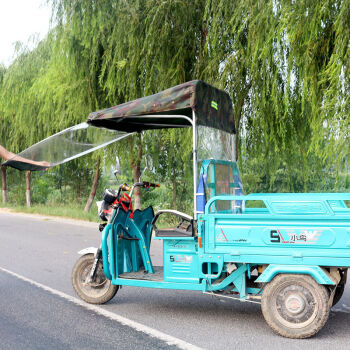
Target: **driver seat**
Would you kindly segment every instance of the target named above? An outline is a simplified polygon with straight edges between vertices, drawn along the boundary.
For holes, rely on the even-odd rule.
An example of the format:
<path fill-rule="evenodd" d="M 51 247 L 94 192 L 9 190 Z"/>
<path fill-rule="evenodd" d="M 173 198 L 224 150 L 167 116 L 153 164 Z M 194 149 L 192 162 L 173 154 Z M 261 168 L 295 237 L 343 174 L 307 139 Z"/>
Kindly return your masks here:
<path fill-rule="evenodd" d="M 193 222 L 193 217 L 181 212 L 174 210 L 159 210 L 154 217 L 152 223 L 152 227 L 155 233 L 155 237 L 191 237 L 194 235 Z M 172 227 L 163 228 L 157 227 L 156 223 L 160 217 L 162 217 L 167 225 Z M 165 225 L 161 222 L 161 226 Z"/>

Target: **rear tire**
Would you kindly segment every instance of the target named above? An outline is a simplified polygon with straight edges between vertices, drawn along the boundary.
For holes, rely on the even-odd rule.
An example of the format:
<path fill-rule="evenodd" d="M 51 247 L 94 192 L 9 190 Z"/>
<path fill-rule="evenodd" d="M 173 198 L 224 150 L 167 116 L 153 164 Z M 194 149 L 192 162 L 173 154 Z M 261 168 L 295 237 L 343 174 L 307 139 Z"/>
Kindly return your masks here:
<path fill-rule="evenodd" d="M 330 312 L 329 301 L 329 295 L 325 286 L 318 284 L 312 277 L 307 275 L 287 274 L 280 274 L 273 279 L 264 289 L 262 297 L 262 309 L 263 315 L 266 321 L 273 330 L 280 335 L 290 338 L 308 338 L 314 335 L 323 327 L 327 320 Z"/>
<path fill-rule="evenodd" d="M 79 258 L 73 268 L 72 273 L 72 284 L 74 289 L 79 297 L 83 300 L 89 303 L 94 304 L 103 304 L 107 302 L 113 298 L 117 292 L 120 287 L 116 285 L 113 285 L 109 279 L 107 279 L 104 273 L 102 261 L 99 261 L 96 272 L 94 281 L 90 283 L 86 283 L 86 279 L 87 280 L 94 262 L 94 254 L 86 254 Z"/>

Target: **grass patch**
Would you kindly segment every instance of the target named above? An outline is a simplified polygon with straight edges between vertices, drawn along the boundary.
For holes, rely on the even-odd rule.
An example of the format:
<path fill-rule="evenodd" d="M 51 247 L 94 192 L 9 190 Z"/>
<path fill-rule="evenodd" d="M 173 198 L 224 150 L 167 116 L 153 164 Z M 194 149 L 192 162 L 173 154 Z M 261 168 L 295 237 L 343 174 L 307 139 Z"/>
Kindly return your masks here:
<path fill-rule="evenodd" d="M 266 208 L 266 206 L 263 200 L 247 200 L 245 204 L 246 208 Z"/>
<path fill-rule="evenodd" d="M 1 203 L 0 208 L 6 208 L 12 211 L 17 212 L 37 214 L 70 218 L 88 221 L 94 222 L 98 222 L 97 209 L 96 203 L 94 204 L 89 213 L 85 212 L 83 207 L 75 206 L 76 207 L 65 205 L 50 206 L 44 205 L 33 205 L 32 207 L 22 206 L 15 206 L 9 204 L 5 205 Z"/>

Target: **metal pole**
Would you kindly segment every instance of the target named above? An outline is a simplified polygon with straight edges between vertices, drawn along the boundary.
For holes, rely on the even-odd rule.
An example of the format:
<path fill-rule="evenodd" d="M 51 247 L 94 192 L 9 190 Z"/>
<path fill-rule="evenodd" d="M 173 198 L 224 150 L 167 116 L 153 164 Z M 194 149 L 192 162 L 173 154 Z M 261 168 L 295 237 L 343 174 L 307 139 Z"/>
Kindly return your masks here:
<path fill-rule="evenodd" d="M 194 220 L 197 220 L 197 214 L 196 201 L 197 181 L 197 133 L 196 120 L 196 116 L 194 110 L 192 110 L 193 130 L 193 171 L 194 199 L 194 214 L 193 216 Z"/>

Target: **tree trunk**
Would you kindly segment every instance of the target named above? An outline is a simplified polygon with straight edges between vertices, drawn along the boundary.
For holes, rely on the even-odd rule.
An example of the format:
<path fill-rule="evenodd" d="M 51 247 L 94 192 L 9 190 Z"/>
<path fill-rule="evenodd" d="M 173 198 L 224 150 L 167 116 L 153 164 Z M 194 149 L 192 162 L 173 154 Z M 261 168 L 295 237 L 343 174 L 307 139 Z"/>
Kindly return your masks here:
<path fill-rule="evenodd" d="M 243 103 L 241 103 L 240 107 L 239 105 L 239 110 L 236 119 L 236 134 L 234 138 L 235 146 L 235 161 L 237 162 L 239 157 L 238 154 L 239 135 L 240 121 L 241 121 L 242 113 Z"/>
<path fill-rule="evenodd" d="M 5 205 L 7 202 L 7 192 L 6 175 L 6 168 L 5 166 L 1 166 L 1 170 L 2 186 L 2 201 Z"/>
<path fill-rule="evenodd" d="M 239 101 L 237 108 L 237 112 L 235 120 L 236 133 L 235 138 L 235 156 L 237 162 L 239 158 L 238 152 L 239 138 L 240 123 L 242 118 L 242 112 L 244 105 L 245 100 L 247 96 L 252 85 L 251 81 L 246 88 L 242 93 L 241 98 Z"/>
<path fill-rule="evenodd" d="M 176 176 L 174 176 L 173 181 L 173 209 L 176 210 L 177 210 L 177 189 Z"/>
<path fill-rule="evenodd" d="M 98 185 L 100 177 L 100 158 L 97 159 L 96 169 L 93 180 L 91 191 L 85 207 L 84 210 L 85 212 L 89 212 L 89 211 L 91 208 L 93 201 L 95 197 L 96 192 Z"/>
<path fill-rule="evenodd" d="M 134 195 L 133 208 L 136 209 L 141 209 L 141 194 L 140 187 L 135 187 L 134 190 Z M 141 174 L 140 167 L 140 162 L 138 165 L 134 165 L 132 166 L 132 170 L 134 182 L 138 182 Z"/>
<path fill-rule="evenodd" d="M 134 183 L 139 181 L 139 179 L 141 174 L 140 167 L 142 156 L 142 146 L 141 133 L 138 133 L 136 137 L 137 137 L 137 153 L 136 157 L 132 157 L 131 162 L 132 171 L 133 175 Z M 133 205 L 134 209 L 141 209 L 141 194 L 140 187 L 136 187 L 134 190 L 134 200 Z"/>
<path fill-rule="evenodd" d="M 76 180 L 78 180 L 76 187 L 76 200 L 79 205 L 81 204 L 82 196 L 82 190 L 81 181 L 80 177 Z"/>
<path fill-rule="evenodd" d="M 26 173 L 26 203 L 27 207 L 31 207 L 31 189 L 30 187 L 31 173 L 32 172 L 28 171 Z"/>

